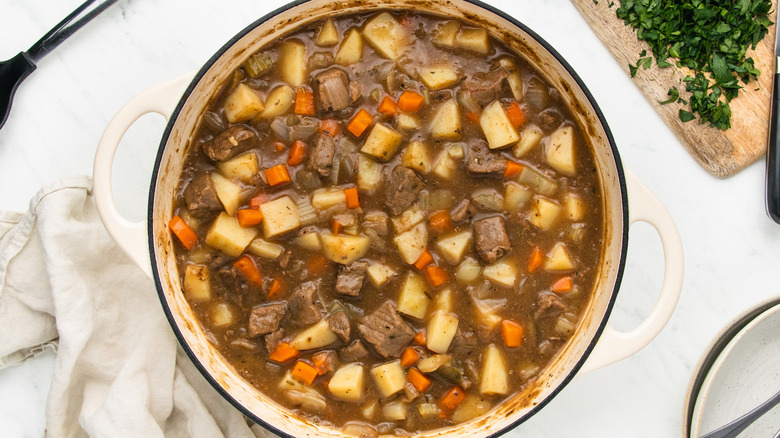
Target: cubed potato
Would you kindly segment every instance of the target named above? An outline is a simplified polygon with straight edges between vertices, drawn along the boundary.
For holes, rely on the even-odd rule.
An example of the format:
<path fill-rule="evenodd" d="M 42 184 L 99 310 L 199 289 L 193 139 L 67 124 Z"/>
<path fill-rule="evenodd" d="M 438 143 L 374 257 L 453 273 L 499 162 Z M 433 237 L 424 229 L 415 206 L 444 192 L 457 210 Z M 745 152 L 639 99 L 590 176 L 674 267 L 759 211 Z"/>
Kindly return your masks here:
<path fill-rule="evenodd" d="M 519 102 L 523 100 L 524 98 L 523 80 L 519 72 L 514 71 L 508 75 L 506 79 L 507 83 L 514 98 Z"/>
<path fill-rule="evenodd" d="M 287 390 L 305 390 L 306 386 L 298 380 L 292 375 L 291 371 L 287 371 L 280 380 L 280 381 L 277 387 L 279 390 L 283 392 Z"/>
<path fill-rule="evenodd" d="M 331 378 L 328 384 L 328 389 L 333 396 L 338 399 L 351 402 L 359 402 L 363 399 L 364 385 L 364 369 L 362 365 L 358 363 L 350 363 L 338 369 Z"/>
<path fill-rule="evenodd" d="M 375 383 L 375 385 L 381 397 L 388 398 L 402 390 L 406 382 L 406 378 L 404 370 L 400 363 L 400 360 L 396 360 L 374 367 L 369 371 Z"/>
<path fill-rule="evenodd" d="M 210 246 L 221 251 L 229 256 L 236 257 L 240 256 L 244 250 L 256 236 L 259 231 L 255 228 L 247 228 L 241 227 L 235 217 L 222 212 L 213 222 L 206 236 L 205 243 Z"/>
<path fill-rule="evenodd" d="M 382 184 L 384 178 L 381 165 L 372 159 L 362 155 L 361 154 L 358 158 L 357 186 L 360 191 L 371 194 L 377 190 Z"/>
<path fill-rule="evenodd" d="M 420 223 L 411 229 L 396 236 L 393 241 L 402 259 L 410 265 L 417 261 L 427 247 L 428 237 L 428 231 L 425 223 Z"/>
<path fill-rule="evenodd" d="M 362 60 L 363 44 L 363 40 L 360 33 L 357 29 L 353 29 L 348 32 L 346 37 L 342 42 L 335 56 L 335 62 L 342 66 L 348 66 Z"/>
<path fill-rule="evenodd" d="M 266 99 L 264 111 L 261 113 L 261 117 L 269 119 L 287 114 L 294 104 L 295 90 L 291 87 L 287 85 L 282 85 L 275 88 L 271 91 Z"/>
<path fill-rule="evenodd" d="M 576 175 L 576 166 L 574 146 L 574 129 L 571 125 L 559 128 L 551 134 L 545 149 L 545 157 L 548 164 L 555 169 L 564 174 L 571 176 Z"/>
<path fill-rule="evenodd" d="M 428 174 L 432 168 L 432 164 L 429 149 L 425 144 L 420 141 L 415 140 L 407 145 L 402 156 L 402 165 L 415 170 L 422 174 Z"/>
<path fill-rule="evenodd" d="M 531 210 L 529 220 L 533 225 L 542 230 L 546 231 L 551 229 L 557 222 L 560 217 L 563 208 L 555 202 L 547 198 L 540 196 L 533 196 L 531 203 Z"/>
<path fill-rule="evenodd" d="M 253 119 L 261 113 L 264 109 L 264 105 L 261 97 L 256 92 L 243 83 L 238 85 L 235 89 L 226 99 L 224 105 L 225 116 L 230 123 L 242 123 Z"/>
<path fill-rule="evenodd" d="M 443 65 L 434 65 L 420 70 L 420 78 L 425 86 L 431 90 L 437 90 L 448 87 L 458 82 L 459 78 L 459 73 L 451 66 L 447 64 Z"/>
<path fill-rule="evenodd" d="M 479 123 L 486 138 L 490 149 L 494 149 L 503 147 L 518 141 L 520 137 L 505 112 L 499 101 L 494 101 L 485 108 L 479 117 Z"/>
<path fill-rule="evenodd" d="M 457 139 L 461 137 L 462 125 L 460 107 L 455 99 L 449 99 L 438 106 L 433 116 L 430 127 L 431 135 L 434 139 Z"/>
<path fill-rule="evenodd" d="M 329 188 L 327 189 L 317 189 L 312 195 L 311 204 L 315 209 L 324 210 L 342 204 L 346 205 L 346 195 L 343 189 L 337 188 Z"/>
<path fill-rule="evenodd" d="M 452 356 L 448 354 L 435 354 L 422 359 L 418 362 L 417 367 L 421 372 L 426 373 L 431 373 L 435 371 L 441 367 L 450 364 L 452 361 Z"/>
<path fill-rule="evenodd" d="M 521 210 L 524 205 L 530 200 L 533 194 L 530 189 L 511 181 L 506 183 L 505 184 L 504 209 L 511 213 L 516 213 Z"/>
<path fill-rule="evenodd" d="M 556 182 L 530 166 L 524 166 L 521 170 L 516 180 L 518 182 L 528 187 L 538 194 L 546 196 L 552 196 L 557 191 L 558 187 Z"/>
<path fill-rule="evenodd" d="M 574 264 L 568 251 L 562 242 L 558 242 L 547 255 L 545 260 L 544 267 L 545 271 L 554 272 L 570 271 L 574 269 Z"/>
<path fill-rule="evenodd" d="M 472 239 L 472 234 L 470 230 L 465 230 L 460 232 L 442 237 L 437 241 L 436 246 L 440 255 L 449 263 L 454 265 L 460 263 L 467 250 L 470 248 Z"/>
<path fill-rule="evenodd" d="M 447 146 L 446 151 L 451 158 L 455 160 L 459 160 L 463 159 L 465 155 L 463 143 L 455 143 Z"/>
<path fill-rule="evenodd" d="M 418 204 L 415 204 L 400 215 L 401 216 L 393 217 L 391 220 L 395 233 L 399 234 L 409 230 L 426 219 L 426 217 L 422 210 L 419 208 Z"/>
<path fill-rule="evenodd" d="M 186 266 L 183 282 L 183 290 L 187 299 L 196 302 L 202 302 L 210 300 L 213 296 L 211 287 L 209 270 L 207 266 L 198 264 L 198 265 L 191 264 Z"/>
<path fill-rule="evenodd" d="M 379 409 L 379 400 L 375 398 L 369 401 L 360 408 L 360 411 L 364 418 L 369 420 L 373 419 L 375 415 Z M 358 433 L 356 436 L 360 436 Z"/>
<path fill-rule="evenodd" d="M 401 289 L 397 302 L 397 310 L 399 312 L 418 319 L 424 319 L 428 306 L 431 301 L 430 296 L 430 291 L 424 278 L 420 275 L 414 272 L 409 272 L 406 277 Z"/>
<path fill-rule="evenodd" d="M 444 288 L 439 291 L 434 299 L 433 306 L 434 311 L 437 311 L 445 313 L 452 313 L 454 306 L 454 296 L 453 292 L 451 288 Z"/>
<path fill-rule="evenodd" d="M 526 127 L 519 132 L 520 139 L 513 147 L 513 155 L 517 158 L 521 158 L 538 146 L 545 135 L 540 128 L 534 125 L 531 125 Z"/>
<path fill-rule="evenodd" d="M 322 234 L 321 237 L 323 248 L 323 253 L 325 257 L 334 262 L 339 264 L 348 265 L 361 258 L 367 253 L 370 247 L 370 239 L 365 236 L 356 236 L 344 235 L 334 236 L 330 234 Z"/>
<path fill-rule="evenodd" d="M 262 226 L 265 238 L 269 238 L 287 233 L 300 227 L 300 219 L 297 206 L 293 200 L 288 196 L 283 196 L 272 201 L 266 202 L 260 205 L 263 216 Z"/>
<path fill-rule="evenodd" d="M 482 363 L 482 369 L 479 388 L 481 394 L 488 395 L 506 395 L 509 389 L 508 382 L 508 374 L 505 360 L 501 351 L 496 345 L 490 344 L 485 351 Z"/>
<path fill-rule="evenodd" d="M 296 237 L 293 241 L 293 243 L 305 249 L 316 251 L 320 250 L 322 247 L 319 235 L 315 232 L 311 232 Z"/>
<path fill-rule="evenodd" d="M 487 30 L 483 28 L 462 28 L 455 41 L 455 45 L 456 47 L 471 51 L 485 55 L 489 53 L 491 49 L 491 44 Z"/>
<path fill-rule="evenodd" d="M 257 155 L 251 151 L 222 162 L 217 162 L 216 165 L 221 175 L 228 179 L 234 180 L 238 180 L 245 183 L 249 183 L 259 171 L 259 165 Z"/>
<path fill-rule="evenodd" d="M 338 337 L 330 328 L 326 319 L 321 319 L 320 321 L 298 333 L 290 342 L 290 346 L 298 350 L 307 350 L 325 347 L 337 341 Z"/>
<path fill-rule="evenodd" d="M 280 257 L 284 250 L 283 246 L 269 242 L 259 238 L 255 238 L 249 245 L 247 249 L 250 252 L 256 255 L 267 259 L 274 260 Z"/>
<path fill-rule="evenodd" d="M 443 150 L 445 151 L 440 152 L 437 158 L 434 163 L 432 173 L 436 176 L 444 180 L 449 180 L 453 177 L 454 173 L 457 168 L 457 161 L 451 157 L 447 150 Z"/>
<path fill-rule="evenodd" d="M 212 306 L 210 310 L 209 317 L 211 322 L 211 326 L 215 328 L 224 328 L 233 325 L 235 318 L 234 312 L 229 304 L 225 303 L 219 303 Z"/>
<path fill-rule="evenodd" d="M 454 337 L 457 330 L 459 320 L 454 314 L 440 311 L 435 311 L 431 317 L 427 325 L 426 336 L 426 344 L 428 349 L 436 353 L 443 354 L 447 352 Z"/>
<path fill-rule="evenodd" d="M 370 281 L 374 286 L 378 287 L 382 286 L 387 283 L 391 279 L 397 275 L 396 271 L 389 266 L 378 263 L 371 263 L 368 268 L 366 272 Z"/>
<path fill-rule="evenodd" d="M 433 44 L 442 47 L 451 48 L 455 48 L 455 42 L 461 27 L 461 22 L 454 20 L 441 23 L 436 30 L 432 39 Z"/>
<path fill-rule="evenodd" d="M 390 160 L 396 153 L 404 137 L 398 132 L 382 123 L 377 123 L 373 127 L 360 151 L 372 156 L 380 160 L 385 161 Z"/>
<path fill-rule="evenodd" d="M 394 60 L 398 59 L 405 50 L 409 47 L 410 39 L 407 29 L 400 25 L 394 17 L 389 12 L 382 12 L 366 22 L 363 31 L 363 36 L 374 49 L 382 56 L 389 59 Z"/>
<path fill-rule="evenodd" d="M 582 198 L 578 195 L 570 192 L 564 195 L 563 203 L 566 210 L 566 214 L 569 220 L 573 221 L 577 221 L 581 220 L 585 217 L 586 207 L 585 203 Z"/>
<path fill-rule="evenodd" d="M 482 271 L 483 276 L 494 284 L 505 287 L 512 287 L 514 286 L 518 276 L 518 269 L 511 259 L 505 258 L 485 267 Z"/>
<path fill-rule="evenodd" d="M 406 132 L 418 129 L 420 127 L 418 119 L 414 115 L 406 113 L 400 113 L 395 116 L 394 121 L 394 125 L 396 129 L 402 132 Z"/>
<path fill-rule="evenodd" d="M 407 404 L 400 400 L 396 400 L 388 403 L 382 406 L 382 412 L 385 419 L 391 421 L 400 421 L 405 420 L 408 412 L 408 408 Z"/>
<path fill-rule="evenodd" d="M 456 279 L 461 282 L 465 283 L 469 283 L 475 281 L 479 276 L 481 274 L 482 268 L 478 261 L 471 257 L 466 257 L 463 261 L 458 267 L 456 271 Z"/>
<path fill-rule="evenodd" d="M 452 412 L 452 421 L 456 423 L 461 423 L 478 417 L 488 412 L 492 407 L 492 401 L 469 393 L 465 398 L 461 404 Z"/>
<path fill-rule="evenodd" d="M 302 41 L 295 39 L 287 39 L 281 45 L 277 66 L 282 80 L 294 88 L 298 88 L 307 81 L 307 62 L 305 45 Z"/>
<path fill-rule="evenodd" d="M 242 190 L 241 186 L 227 179 L 218 173 L 212 172 L 210 175 L 213 185 L 222 204 L 226 211 L 230 216 L 234 215 L 241 203 L 241 196 Z"/>
<path fill-rule="evenodd" d="M 332 19 L 328 18 L 323 24 L 315 40 L 315 45 L 322 47 L 330 47 L 334 46 L 339 43 L 339 38 L 338 31 Z"/>

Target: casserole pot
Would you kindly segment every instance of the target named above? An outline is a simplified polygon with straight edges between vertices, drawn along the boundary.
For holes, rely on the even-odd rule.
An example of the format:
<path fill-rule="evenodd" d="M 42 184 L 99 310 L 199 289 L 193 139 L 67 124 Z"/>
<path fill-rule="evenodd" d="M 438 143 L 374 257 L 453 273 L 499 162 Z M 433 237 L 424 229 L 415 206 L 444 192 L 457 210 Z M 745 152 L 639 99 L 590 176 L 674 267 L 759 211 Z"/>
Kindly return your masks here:
<path fill-rule="evenodd" d="M 629 172 L 624 170 L 607 124 L 592 97 L 573 70 L 553 49 L 530 30 L 509 16 L 475 0 L 354 0 L 335 3 L 331 0 L 297 1 L 266 15 L 237 35 L 212 57 L 195 76 L 187 75 L 149 89 L 127 103 L 109 123 L 97 150 L 94 171 L 94 194 L 100 215 L 111 236 L 154 279 L 166 316 L 184 349 L 209 382 L 229 401 L 249 418 L 282 435 L 301 437 L 341 437 L 339 430 L 300 418 L 259 391 L 241 377 L 210 343 L 182 293 L 172 238 L 167 225 L 173 214 L 174 200 L 187 151 L 201 115 L 232 73 L 248 56 L 291 30 L 330 15 L 380 9 L 408 9 L 441 15 L 449 15 L 485 28 L 531 62 L 561 94 L 593 145 L 603 197 L 604 225 L 602 260 L 597 281 L 588 306 L 575 332 L 559 354 L 541 374 L 537 382 L 498 406 L 488 415 L 447 428 L 421 433 L 424 437 L 495 436 L 526 420 L 552 399 L 576 374 L 604 366 L 629 356 L 647 345 L 660 331 L 671 316 L 681 291 L 683 258 L 680 239 L 671 217 L 657 198 Z M 625 262 L 629 225 L 643 220 L 655 227 L 661 238 L 665 260 L 664 279 L 658 301 L 646 320 L 636 329 L 627 333 L 617 332 L 606 323 L 616 298 Z M 111 192 L 111 171 L 114 154 L 125 131 L 138 118 L 148 112 L 158 112 L 169 119 L 159 148 L 150 187 L 147 222 L 130 223 L 117 212 Z"/>

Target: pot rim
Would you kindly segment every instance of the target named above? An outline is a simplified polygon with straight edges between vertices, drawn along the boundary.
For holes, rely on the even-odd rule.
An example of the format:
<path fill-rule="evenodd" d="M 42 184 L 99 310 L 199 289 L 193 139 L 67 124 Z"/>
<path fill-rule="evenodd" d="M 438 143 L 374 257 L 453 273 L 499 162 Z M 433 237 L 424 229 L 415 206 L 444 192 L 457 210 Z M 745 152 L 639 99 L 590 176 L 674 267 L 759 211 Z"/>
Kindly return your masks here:
<path fill-rule="evenodd" d="M 237 42 L 257 27 L 273 19 L 280 14 L 312 0 L 294 0 L 268 13 L 251 23 L 232 37 L 209 58 L 197 72 L 183 94 L 168 120 L 160 142 L 151 177 L 147 210 L 147 234 L 153 281 L 165 315 L 179 343 L 190 360 L 199 372 L 220 395 L 241 413 L 255 423 L 281 437 L 295 438 L 261 418 L 238 401 L 215 380 L 187 342 L 166 300 L 163 284 L 157 269 L 158 261 L 155 254 L 154 217 L 154 202 L 157 182 L 164 152 L 173 128 L 186 102 L 203 77 L 218 59 Z M 614 161 L 620 192 L 622 215 L 622 230 L 620 256 L 617 265 L 614 284 L 604 314 L 595 331 L 593 337 L 575 364 L 552 390 L 549 395 L 528 410 L 521 416 L 493 434 L 488 438 L 498 437 L 512 430 L 533 416 L 559 394 L 573 379 L 591 354 L 606 326 L 615 304 L 622 280 L 625 266 L 628 244 L 629 216 L 626 177 L 618 149 L 606 119 L 591 93 L 583 81 L 567 61 L 543 38 L 523 23 L 504 11 L 478 0 L 459 0 L 465 3 L 469 3 L 487 11 L 507 21 L 525 33 L 539 44 L 562 66 L 575 82 L 591 106 L 604 131 Z"/>

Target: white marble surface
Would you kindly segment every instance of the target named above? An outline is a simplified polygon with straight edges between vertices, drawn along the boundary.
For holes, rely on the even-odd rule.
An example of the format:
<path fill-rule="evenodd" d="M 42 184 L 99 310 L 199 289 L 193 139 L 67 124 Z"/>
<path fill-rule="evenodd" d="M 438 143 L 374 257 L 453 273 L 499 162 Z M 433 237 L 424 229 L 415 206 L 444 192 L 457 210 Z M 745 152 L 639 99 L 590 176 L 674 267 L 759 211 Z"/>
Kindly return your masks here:
<path fill-rule="evenodd" d="M 567 0 L 537 0 L 526 2 L 491 0 L 490 4 L 500 7 L 531 27 L 557 49 L 578 72 L 600 105 L 618 143 L 623 162 L 667 205 L 679 228 L 686 256 L 685 286 L 676 312 L 663 332 L 646 348 L 627 360 L 579 377 L 538 414 L 506 436 L 541 437 L 582 436 L 591 437 L 656 437 L 681 435 L 684 398 L 691 374 L 706 345 L 725 323 L 753 304 L 777 294 L 780 228 L 765 215 L 763 202 L 764 160 L 723 181 L 710 176 L 697 165 L 655 113 Z M 18 91 L 10 119 L 0 133 L 0 209 L 24 211 L 31 196 L 44 185 L 61 177 L 91 173 L 94 150 L 107 122 L 123 103 L 147 87 L 199 67 L 232 35 L 282 2 L 262 0 L 231 0 L 223 3 L 204 0 L 122 0 L 44 59 Z M 0 371 L 0 435 L 12 437 L 40 437 L 44 435 L 45 402 L 55 356 L 51 352 L 18 367 Z M 628 330 L 638 325 L 653 306 L 661 283 L 663 261 L 659 241 L 649 225 L 632 226 L 626 275 L 611 322 L 619 329 Z M 163 118 L 146 116 L 131 128 L 117 155 L 114 184 L 121 210 L 131 219 L 142 219 L 153 158 L 164 124 Z M 78 4 L 81 0 L 0 0 L 0 60 L 25 49 Z"/>

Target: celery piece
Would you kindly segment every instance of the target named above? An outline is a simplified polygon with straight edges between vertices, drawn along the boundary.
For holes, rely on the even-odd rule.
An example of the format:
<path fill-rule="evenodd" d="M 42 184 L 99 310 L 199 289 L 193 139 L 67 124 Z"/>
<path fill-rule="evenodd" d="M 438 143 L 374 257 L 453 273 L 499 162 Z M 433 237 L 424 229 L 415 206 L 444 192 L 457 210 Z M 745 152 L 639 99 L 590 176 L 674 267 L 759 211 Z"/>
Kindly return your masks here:
<path fill-rule="evenodd" d="M 273 65 L 273 61 L 270 56 L 264 53 L 256 53 L 249 57 L 244 64 L 244 68 L 250 77 L 255 78 L 269 71 Z"/>

